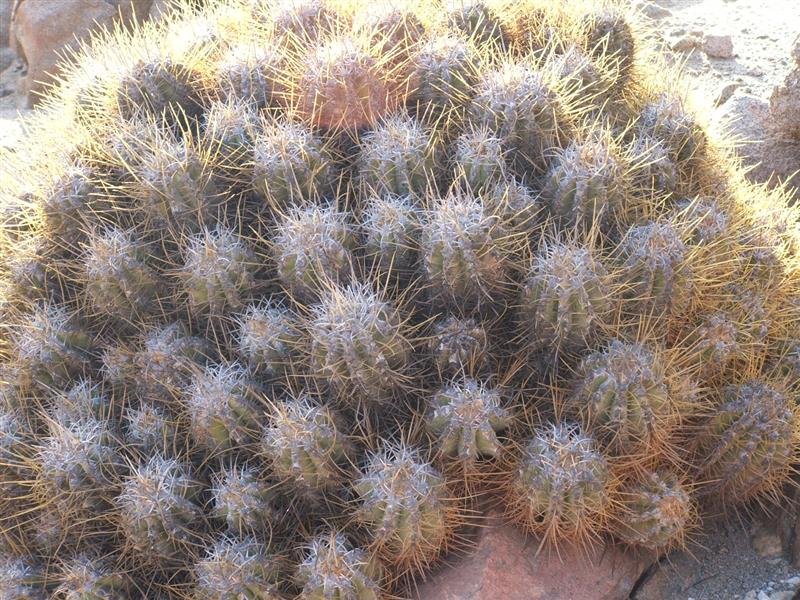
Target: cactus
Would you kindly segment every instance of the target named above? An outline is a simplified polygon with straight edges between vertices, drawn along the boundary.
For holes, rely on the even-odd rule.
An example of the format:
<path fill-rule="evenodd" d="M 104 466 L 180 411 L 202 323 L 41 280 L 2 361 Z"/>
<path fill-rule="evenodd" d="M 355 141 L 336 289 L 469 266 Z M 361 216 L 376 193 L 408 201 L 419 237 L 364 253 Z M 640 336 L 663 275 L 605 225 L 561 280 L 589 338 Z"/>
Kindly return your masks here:
<path fill-rule="evenodd" d="M 488 336 L 485 328 L 473 319 L 460 319 L 454 316 L 450 316 L 433 324 L 433 330 L 429 343 L 430 350 L 438 370 L 442 376 L 458 374 L 462 369 L 467 374 L 476 374 L 482 372 L 488 367 L 489 353 Z"/>
<path fill-rule="evenodd" d="M 220 472 L 212 491 L 214 499 L 214 512 L 218 519 L 225 522 L 230 533 L 241 535 L 248 532 L 260 533 L 269 532 L 272 525 L 279 517 L 275 505 L 275 493 L 266 482 L 260 480 L 256 469 L 245 466 L 241 468 L 234 467 Z"/>
<path fill-rule="evenodd" d="M 330 151 L 323 142 L 313 131 L 299 123 L 286 120 L 276 119 L 262 122 L 261 129 L 254 142 L 252 172 L 253 179 L 252 185 L 257 194 L 268 202 L 273 209 L 280 213 L 285 211 L 292 206 L 301 204 L 305 200 L 321 200 L 333 192 L 335 180 L 335 171 L 332 166 L 332 157 Z"/>
<path fill-rule="evenodd" d="M 465 467 L 472 467 L 478 459 L 495 457 L 503 447 L 497 435 L 509 427 L 513 420 L 511 412 L 503 406 L 502 392 L 465 376 L 461 381 L 451 382 L 431 397 L 426 419 L 426 425 L 436 441 L 438 451 L 446 458 L 456 460 Z"/>
<path fill-rule="evenodd" d="M 107 380 L 113 385 L 131 386 L 144 398 L 167 399 L 181 391 L 187 384 L 193 369 L 205 363 L 206 357 L 206 349 L 203 340 L 187 334 L 183 325 L 179 321 L 165 326 L 152 329 L 142 336 L 143 347 L 138 351 L 130 352 L 123 348 L 111 348 L 104 353 L 104 369 Z"/>
<path fill-rule="evenodd" d="M 231 166 L 231 170 L 243 168 L 253 149 L 258 123 L 256 113 L 248 103 L 241 101 L 231 100 L 225 103 L 218 102 L 211 105 L 206 112 L 202 126 L 202 144 L 214 152 L 226 153 L 225 161 Z"/>
<path fill-rule="evenodd" d="M 558 97 L 546 83 L 542 74 L 521 63 L 510 62 L 502 65 L 496 70 L 488 73 L 478 85 L 469 109 L 470 122 L 476 127 L 484 127 L 501 139 L 519 176 L 523 176 L 530 171 L 537 172 L 543 170 L 546 165 L 545 157 L 552 149 L 560 146 L 568 124 Z"/>
<path fill-rule="evenodd" d="M 373 125 L 392 112 L 398 105 L 398 84 L 392 81 L 391 74 L 376 56 L 373 48 L 360 37 L 343 35 L 314 47 L 303 63 L 298 84 L 300 94 L 297 100 L 299 114 L 314 126 L 355 132 Z"/>
<path fill-rule="evenodd" d="M 274 17 L 274 26 L 281 37 L 289 37 L 292 43 L 301 44 L 316 40 L 323 33 L 333 29 L 339 17 L 326 3 L 316 0 L 308 2 L 302 2 L 295 0 L 285 0 L 276 7 L 277 11 Z"/>
<path fill-rule="evenodd" d="M 630 160 L 635 176 L 632 182 L 633 188 L 642 194 L 655 196 L 675 193 L 678 188 L 680 177 L 677 165 L 670 156 L 668 149 L 664 143 L 644 135 L 634 137 L 630 150 L 631 154 Z"/>
<path fill-rule="evenodd" d="M 65 307 L 52 304 L 37 304 L 25 322 L 11 328 L 12 341 L 15 357 L 23 383 L 29 385 L 60 386 L 69 382 L 71 378 L 80 375 L 86 367 L 93 340 L 91 334 L 85 330 L 76 315 L 70 314 Z"/>
<path fill-rule="evenodd" d="M 121 530 L 132 549 L 139 553 L 142 559 L 155 562 L 160 567 L 183 563 L 193 554 L 193 547 L 201 541 L 203 510 L 198 502 L 201 489 L 199 482 L 193 479 L 187 466 L 175 459 L 168 459 L 154 454 L 148 462 L 136 468 L 123 483 L 121 492 L 117 499 Z"/>
<path fill-rule="evenodd" d="M 158 277 L 153 269 L 148 263 L 148 246 L 134 240 L 129 232 L 118 230 L 110 230 L 91 240 L 84 259 L 84 264 L 87 293 L 93 305 L 99 312 L 129 320 L 140 314 L 146 314 L 151 311 L 155 304 L 159 285 Z"/>
<path fill-rule="evenodd" d="M 48 596 L 44 588 L 45 578 L 39 568 L 23 558 L 4 554 L 0 559 L 0 598 L 7 598 L 11 600 L 45 600 Z"/>
<path fill-rule="evenodd" d="M 262 302 L 250 305 L 242 315 L 238 317 L 238 353 L 248 364 L 251 370 L 275 377 L 294 370 L 294 365 L 300 358 L 304 340 L 297 314 L 275 302 Z"/>
<path fill-rule="evenodd" d="M 692 243 L 697 244 L 711 244 L 719 240 L 729 232 L 731 218 L 714 199 L 698 197 L 691 200 L 685 200 L 678 203 L 680 211 L 678 218 L 679 222 L 685 223 Z"/>
<path fill-rule="evenodd" d="M 499 50 L 505 48 L 510 42 L 510 35 L 505 24 L 491 5 L 480 0 L 475 0 L 453 8 L 448 15 L 451 26 L 460 31 L 474 43 L 478 46 L 494 44 Z"/>
<path fill-rule="evenodd" d="M 310 357 L 316 372 L 350 403 L 358 405 L 367 400 L 366 406 L 379 405 L 386 401 L 389 394 L 403 385 L 405 378 L 403 371 L 411 354 L 410 327 L 393 305 L 364 285 L 359 284 L 342 289 L 335 288 L 326 293 L 320 304 L 314 307 L 308 329 L 311 337 Z"/>
<path fill-rule="evenodd" d="M 615 534 L 626 543 L 637 545 L 655 551 L 664 552 L 674 547 L 684 546 L 687 531 L 692 524 L 694 516 L 694 508 L 689 492 L 679 478 L 673 473 L 650 472 L 640 480 L 632 482 L 620 491 L 621 501 L 623 505 L 620 521 L 615 527 Z"/>
<path fill-rule="evenodd" d="M 354 30 L 369 36 L 375 51 L 384 58 L 393 70 L 402 71 L 407 70 L 409 62 L 413 57 L 417 46 L 425 34 L 427 26 L 408 6 L 385 4 L 377 4 L 357 13 L 354 17 Z"/>
<path fill-rule="evenodd" d="M 411 198 L 390 196 L 385 198 L 373 197 L 366 201 L 363 218 L 363 236 L 367 265 L 374 265 L 378 276 L 389 277 L 391 281 L 407 282 L 414 273 L 418 257 L 422 212 Z"/>
<path fill-rule="evenodd" d="M 302 588 L 300 597 L 304 600 L 320 600 L 326 598 L 346 598 L 354 600 L 378 600 L 382 595 L 381 583 L 383 578 L 383 568 L 377 558 L 360 548 L 354 548 L 343 534 L 332 532 L 316 535 L 308 546 L 305 558 L 298 568 L 297 579 Z"/>
<path fill-rule="evenodd" d="M 193 75 L 188 68 L 169 59 L 141 61 L 133 65 L 131 69 L 120 78 L 116 94 L 117 105 L 122 119 L 130 120 L 142 111 L 158 116 L 170 116 L 174 113 L 183 113 L 188 116 L 192 116 L 198 112 L 199 108 L 197 93 L 193 86 Z"/>
<path fill-rule="evenodd" d="M 527 527 L 555 539 L 565 534 L 581 537 L 595 530 L 602 521 L 608 508 L 610 475 L 606 460 L 598 450 L 594 440 L 576 426 L 565 424 L 553 424 L 536 429 L 532 439 L 522 451 L 518 464 L 512 475 L 509 484 L 509 511 Z"/>
<path fill-rule="evenodd" d="M 221 315 L 227 308 L 238 309 L 256 292 L 258 284 L 258 264 L 257 257 L 242 237 L 233 231 L 222 227 L 217 227 L 214 231 L 205 230 L 191 240 L 184 252 L 185 262 L 179 274 L 180 280 L 189 305 L 192 309 Z"/>
<path fill-rule="evenodd" d="M 601 10 L 586 16 L 584 25 L 586 30 L 586 47 L 591 54 L 612 64 L 615 73 L 614 82 L 616 89 L 622 90 L 630 78 L 635 62 L 636 41 L 634 33 L 625 15 L 614 9 Z"/>
<path fill-rule="evenodd" d="M 721 391 L 720 404 L 708 420 L 697 440 L 701 461 L 697 480 L 705 482 L 704 496 L 710 495 L 724 503 L 739 502 L 760 496 L 778 493 L 780 486 L 787 481 L 791 472 L 791 464 L 796 460 L 795 437 L 797 433 L 797 418 L 790 398 L 783 389 L 761 379 L 754 379 L 724 387 Z"/>
<path fill-rule="evenodd" d="M 274 241 L 274 254 L 280 281 L 290 294 L 300 300 L 314 300 L 328 280 L 341 283 L 348 283 L 355 265 L 352 253 L 356 245 L 355 231 L 347 221 L 347 215 L 331 206 L 323 208 L 315 207 L 299 208 L 291 212 L 278 227 Z"/>
<path fill-rule="evenodd" d="M 624 169 L 615 153 L 611 144 L 601 139 L 590 139 L 584 142 L 573 142 L 567 148 L 557 151 L 551 167 L 547 175 L 543 195 L 548 203 L 553 214 L 564 222 L 565 226 L 577 225 L 589 227 L 596 223 L 601 224 L 620 214 L 624 207 L 625 182 L 623 177 Z"/>
<path fill-rule="evenodd" d="M 148 223 L 157 228 L 168 227 L 181 231 L 195 231 L 204 224 L 215 222 L 221 205 L 224 200 L 218 179 L 213 175 L 211 166 L 212 160 L 207 151 L 197 147 L 197 143 L 188 135 L 179 141 L 171 132 L 161 132 L 157 129 L 152 142 L 136 141 L 133 149 L 127 145 L 122 149 L 138 156 L 132 161 L 127 157 L 115 157 L 121 169 L 130 172 L 130 179 L 125 186 L 125 190 L 132 199 L 134 207 Z M 145 146 L 140 151 L 138 145 Z"/>
<path fill-rule="evenodd" d="M 580 94 L 588 97 L 591 106 L 599 106 L 605 100 L 609 85 L 602 71 L 601 67 L 592 60 L 591 53 L 587 54 L 576 45 L 571 45 L 561 54 L 555 56 L 555 68 L 560 80 L 569 94 Z"/>
<path fill-rule="evenodd" d="M 569 350 L 591 341 L 599 322 L 603 320 L 608 307 L 610 292 L 605 269 L 592 255 L 591 248 L 556 241 L 555 243 L 544 243 L 539 253 L 533 258 L 531 271 L 525 283 L 520 300 L 520 315 L 528 332 L 530 345 L 536 349 L 553 347 L 557 350 Z"/>
<path fill-rule="evenodd" d="M 42 193 L 39 199 L 41 216 L 45 232 L 61 252 L 73 250 L 76 244 L 84 239 L 86 231 L 93 221 L 93 213 L 98 202 L 96 198 L 98 191 L 93 180 L 93 173 L 83 165 L 68 165 Z"/>
<path fill-rule="evenodd" d="M 128 407 L 125 412 L 123 425 L 126 435 L 126 441 L 139 449 L 145 455 L 158 453 L 167 455 L 176 452 L 181 439 L 178 429 L 178 423 L 174 416 L 170 415 L 160 406 L 146 403 L 142 403 L 138 408 Z"/>
<path fill-rule="evenodd" d="M 388 119 L 378 127 L 362 137 L 360 153 L 358 159 L 358 170 L 360 183 L 367 189 L 372 190 L 379 196 L 393 195 L 400 196 L 423 196 L 428 189 L 435 186 L 435 178 L 437 171 L 438 150 L 437 142 L 425 128 L 409 117 L 393 117 Z"/>
<path fill-rule="evenodd" d="M 16 510 L 13 505 L 14 500 L 28 492 L 26 482 L 31 478 L 28 471 L 32 445 L 32 433 L 15 410 L 10 407 L 5 407 L 0 410 L 0 492 L 2 496 L 0 507 L 4 514 L 14 514 Z"/>
<path fill-rule="evenodd" d="M 256 390 L 248 372 L 238 363 L 211 365 L 195 375 L 185 395 L 185 400 L 190 419 L 189 430 L 195 442 L 205 448 L 222 450 L 234 448 L 254 442 L 261 428 L 261 413 L 256 395 Z"/>
<path fill-rule="evenodd" d="M 87 379 L 81 379 L 68 389 L 63 391 L 55 392 L 52 414 L 57 422 L 63 425 L 67 425 L 95 420 L 100 422 L 107 421 L 112 421 L 119 416 L 119 409 L 101 386 Z"/>
<path fill-rule="evenodd" d="M 432 563 L 444 551 L 454 524 L 453 506 L 443 477 L 429 464 L 423 461 L 413 450 L 403 445 L 391 445 L 370 456 L 361 475 L 354 483 L 354 489 L 358 497 L 357 519 L 368 531 L 371 542 L 387 562 L 412 569 Z"/>
<path fill-rule="evenodd" d="M 337 415 L 325 406 L 314 403 L 306 394 L 275 405 L 272 414 L 271 424 L 266 429 L 262 443 L 263 452 L 270 461 L 277 476 L 294 484 L 302 490 L 310 493 L 330 491 L 340 485 L 345 478 L 353 457 L 354 446 L 346 434 Z"/>
<path fill-rule="evenodd" d="M 707 135 L 696 122 L 693 116 L 686 111 L 680 99 L 663 94 L 644 106 L 640 115 L 639 128 L 642 134 L 650 136 L 664 144 L 668 150 L 670 158 L 680 167 L 691 167 L 692 161 L 700 156 L 705 152 L 708 142 Z"/>
<path fill-rule="evenodd" d="M 85 554 L 80 555 L 63 565 L 59 577 L 61 582 L 56 591 L 56 596 L 65 600 L 122 600 L 128 597 L 129 582 L 123 573 L 116 572 L 101 558 Z"/>
<path fill-rule="evenodd" d="M 280 53 L 274 49 L 244 45 L 231 48 L 221 59 L 215 75 L 215 88 L 219 91 L 220 99 L 225 102 L 240 101 L 251 104 L 256 108 L 265 108 L 281 98 L 286 93 L 279 77 L 284 60 Z"/>
<path fill-rule="evenodd" d="M 697 328 L 688 335 L 687 342 L 691 356 L 695 364 L 699 366 L 706 375 L 722 370 L 735 358 L 743 353 L 740 333 L 736 323 L 731 320 L 730 316 L 720 310 L 709 315 L 705 315 Z"/>
<path fill-rule="evenodd" d="M 121 477 L 125 470 L 117 443 L 107 423 L 87 420 L 69 425 L 54 423 L 50 424 L 50 435 L 44 439 L 37 456 L 38 463 L 37 484 L 42 488 L 38 491 L 44 498 L 53 499 L 99 514 L 109 505 Z"/>
<path fill-rule="evenodd" d="M 472 87 L 478 80 L 478 63 L 477 52 L 471 44 L 460 38 L 452 36 L 431 38 L 423 44 L 412 60 L 411 71 L 411 102 L 416 105 L 418 114 L 427 119 L 434 120 L 442 117 L 454 109 L 465 109 L 472 95 Z"/>
<path fill-rule="evenodd" d="M 423 264 L 432 297 L 450 306 L 460 306 L 467 310 L 491 306 L 501 299 L 509 286 L 508 282 L 513 238 L 508 235 L 502 221 L 488 211 L 476 196 L 460 194 L 441 198 L 434 204 L 422 229 L 421 243 Z"/>
<path fill-rule="evenodd" d="M 691 292 L 690 286 L 692 281 L 687 262 L 688 250 L 675 227 L 668 223 L 651 223 L 645 225 L 635 226 L 628 231 L 621 247 L 621 272 L 626 289 L 624 310 L 639 314 L 657 316 L 665 314 L 679 314 L 685 307 Z"/>
<path fill-rule="evenodd" d="M 662 358 L 643 345 L 626 343 L 614 338 L 603 351 L 593 353 L 584 358 L 577 371 L 575 385 L 568 403 L 571 409 L 580 419 L 586 430 L 591 431 L 598 441 L 615 454 L 627 457 L 650 456 L 664 449 L 660 447 L 668 436 L 673 411 Z"/>
<path fill-rule="evenodd" d="M 285 597 L 280 593 L 277 584 L 280 574 L 280 565 L 275 556 L 271 555 L 268 547 L 252 538 L 240 540 L 225 538 L 215 544 L 209 551 L 206 557 L 195 565 L 196 584 L 193 597 L 204 600 L 280 600 Z"/>
<path fill-rule="evenodd" d="M 486 128 L 475 128 L 462 133 L 456 140 L 452 160 L 456 178 L 460 181 L 467 191 L 479 191 L 484 190 L 505 179 L 506 175 L 506 158 L 502 139 L 496 136 Z"/>

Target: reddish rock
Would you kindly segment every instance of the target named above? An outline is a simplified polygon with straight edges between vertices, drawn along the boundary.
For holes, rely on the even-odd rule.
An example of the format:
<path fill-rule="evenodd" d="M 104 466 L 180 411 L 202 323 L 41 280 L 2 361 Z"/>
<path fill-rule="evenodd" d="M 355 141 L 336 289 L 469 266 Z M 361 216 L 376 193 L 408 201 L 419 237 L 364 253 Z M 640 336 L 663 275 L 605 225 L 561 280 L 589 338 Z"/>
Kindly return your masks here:
<path fill-rule="evenodd" d="M 706 35 L 703 42 L 703 49 L 707 56 L 713 58 L 728 59 L 733 57 L 733 43 L 730 35 Z"/>
<path fill-rule="evenodd" d="M 539 552 L 539 540 L 525 534 L 516 527 L 504 523 L 499 516 L 489 516 L 485 526 L 480 528 L 476 545 L 473 551 L 431 575 L 418 588 L 416 599 L 424 600 L 626 600 L 642 572 L 653 562 L 653 558 L 613 545 L 600 543 L 588 548 L 560 544 L 557 549 L 547 546 Z"/>

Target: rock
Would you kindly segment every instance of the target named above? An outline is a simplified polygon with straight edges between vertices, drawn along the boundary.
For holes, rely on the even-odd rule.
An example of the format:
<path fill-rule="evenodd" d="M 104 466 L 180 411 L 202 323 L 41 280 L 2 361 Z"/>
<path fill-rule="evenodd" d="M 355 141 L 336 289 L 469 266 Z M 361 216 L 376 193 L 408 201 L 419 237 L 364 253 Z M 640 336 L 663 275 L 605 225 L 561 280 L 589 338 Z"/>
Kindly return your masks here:
<path fill-rule="evenodd" d="M 798 67 L 800 67 L 800 35 L 794 40 L 792 45 L 791 56 L 795 61 Z"/>
<path fill-rule="evenodd" d="M 729 59 L 733 57 L 733 43 L 730 35 L 713 35 L 706 35 L 703 42 L 703 49 L 707 56 L 712 58 Z"/>
<path fill-rule="evenodd" d="M 658 20 L 672 16 L 672 12 L 669 10 L 651 2 L 644 2 L 641 7 L 641 12 L 651 19 Z"/>
<path fill-rule="evenodd" d="M 16 58 L 16 54 L 11 48 L 5 47 L 0 47 L 0 73 L 10 67 Z"/>
<path fill-rule="evenodd" d="M 727 123 L 731 133 L 737 141 L 736 153 L 749 170 L 747 176 L 751 181 L 776 185 L 785 182 L 791 187 L 800 187 L 800 140 L 786 139 L 772 121 L 770 107 L 765 101 L 755 96 L 743 94 L 738 90 L 718 111 L 718 117 Z M 800 560 L 800 548 L 797 559 Z"/>
<path fill-rule="evenodd" d="M 474 551 L 435 573 L 418 587 L 416 598 L 420 600 L 626 600 L 640 575 L 652 561 L 653 557 L 641 556 L 617 546 L 604 544 L 588 547 L 561 544 L 557 549 L 546 547 L 537 554 L 539 540 L 525 536 L 518 528 L 504 524 L 499 515 L 490 515 L 485 526 L 480 527 Z"/>
<path fill-rule="evenodd" d="M 686 52 L 697 48 L 700 44 L 701 40 L 696 36 L 691 34 L 680 37 L 671 46 L 672 50 L 678 52 Z"/>
<path fill-rule="evenodd" d="M 733 95 L 735 91 L 739 88 L 740 84 L 735 82 L 724 85 L 722 88 L 721 88 L 715 101 L 715 106 L 720 106 L 729 100 Z"/>
<path fill-rule="evenodd" d="M 789 73 L 789 74 L 781 85 L 775 87 L 770 98 L 770 115 L 777 132 L 784 138 L 800 141 L 800 66 Z"/>
<path fill-rule="evenodd" d="M 762 557 L 771 557 L 780 556 L 783 551 L 783 546 L 780 537 L 774 527 L 767 523 L 761 522 L 756 522 L 753 527 L 751 538 L 751 545 L 758 555 Z"/>
<path fill-rule="evenodd" d="M 57 76 L 57 64 L 67 49 L 76 47 L 81 39 L 85 39 L 100 26 L 111 27 L 116 23 L 127 24 L 147 18 L 152 0 L 18 0 L 12 20 L 12 31 L 15 43 L 28 66 L 28 73 L 25 82 L 29 105 L 36 104 L 39 96 Z"/>
<path fill-rule="evenodd" d="M 0 0 L 0 49 L 4 49 L 10 46 L 10 31 L 11 17 L 14 0 Z M 0 67 L 0 71 L 5 70 Z"/>

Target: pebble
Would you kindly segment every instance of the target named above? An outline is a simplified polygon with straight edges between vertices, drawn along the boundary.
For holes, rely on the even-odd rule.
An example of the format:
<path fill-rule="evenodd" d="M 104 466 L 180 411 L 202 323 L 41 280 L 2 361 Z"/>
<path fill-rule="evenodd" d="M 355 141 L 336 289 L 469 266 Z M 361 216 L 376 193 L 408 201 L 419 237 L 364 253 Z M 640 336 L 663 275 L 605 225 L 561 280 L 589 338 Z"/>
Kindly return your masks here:
<path fill-rule="evenodd" d="M 733 57 L 733 43 L 730 35 L 706 35 L 703 44 L 703 49 L 708 57 L 723 59 L 728 59 Z"/>
<path fill-rule="evenodd" d="M 794 576 L 785 580 L 784 583 L 790 586 L 796 586 L 800 585 L 800 576 Z"/>

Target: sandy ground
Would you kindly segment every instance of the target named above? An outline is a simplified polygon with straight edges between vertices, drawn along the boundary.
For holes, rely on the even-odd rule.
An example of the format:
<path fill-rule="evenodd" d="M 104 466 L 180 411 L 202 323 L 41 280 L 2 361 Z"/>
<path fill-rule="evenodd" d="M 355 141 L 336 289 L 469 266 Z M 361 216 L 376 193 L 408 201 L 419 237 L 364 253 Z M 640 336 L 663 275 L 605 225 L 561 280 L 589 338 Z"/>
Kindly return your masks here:
<path fill-rule="evenodd" d="M 722 88 L 729 84 L 737 84 L 743 92 L 768 99 L 773 87 L 783 79 L 790 67 L 790 50 L 792 42 L 800 33 L 800 0 L 650 0 L 646 3 L 656 8 L 644 9 L 654 16 L 653 20 L 658 31 L 671 45 L 693 35 L 728 35 L 732 37 L 734 57 L 729 59 L 710 58 L 699 48 L 684 53 L 687 68 L 696 78 L 697 87 L 715 99 Z"/>

